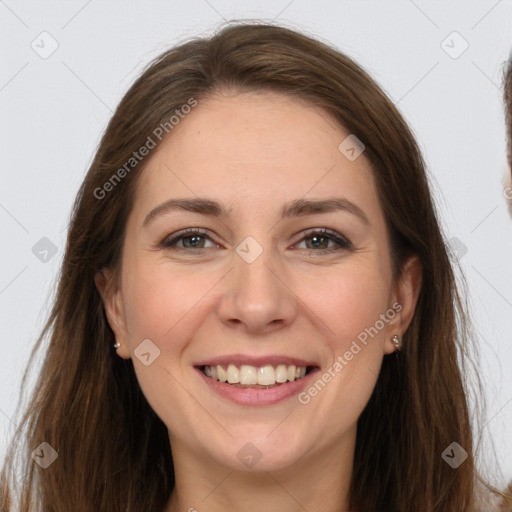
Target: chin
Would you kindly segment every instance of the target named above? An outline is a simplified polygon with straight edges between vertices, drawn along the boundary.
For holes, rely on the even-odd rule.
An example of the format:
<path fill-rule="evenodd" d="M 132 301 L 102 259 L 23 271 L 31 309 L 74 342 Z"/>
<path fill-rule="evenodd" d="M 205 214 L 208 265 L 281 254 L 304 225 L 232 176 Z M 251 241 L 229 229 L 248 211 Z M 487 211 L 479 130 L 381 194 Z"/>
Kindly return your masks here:
<path fill-rule="evenodd" d="M 217 462 L 233 471 L 240 471 L 263 472 L 283 470 L 294 466 L 304 457 L 309 444 L 307 439 L 292 438 L 284 435 L 268 436 L 268 430 L 264 433 L 257 436 L 247 435 L 240 435 L 228 441 L 226 446 L 220 448 L 220 453 L 212 453 L 211 455 Z"/>

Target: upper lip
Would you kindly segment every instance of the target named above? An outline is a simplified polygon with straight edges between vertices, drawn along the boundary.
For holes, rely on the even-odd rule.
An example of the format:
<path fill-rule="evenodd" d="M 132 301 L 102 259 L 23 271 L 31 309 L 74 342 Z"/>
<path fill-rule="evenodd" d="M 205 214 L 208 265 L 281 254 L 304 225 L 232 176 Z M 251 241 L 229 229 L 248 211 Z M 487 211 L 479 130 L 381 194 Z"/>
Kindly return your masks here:
<path fill-rule="evenodd" d="M 262 367 L 267 365 L 276 366 L 280 364 L 300 366 L 316 366 L 318 365 L 314 362 L 294 357 L 282 355 L 254 356 L 238 354 L 219 356 L 194 363 L 194 366 L 207 366 L 226 365 L 233 364 L 237 366 L 246 365 L 257 367 Z"/>

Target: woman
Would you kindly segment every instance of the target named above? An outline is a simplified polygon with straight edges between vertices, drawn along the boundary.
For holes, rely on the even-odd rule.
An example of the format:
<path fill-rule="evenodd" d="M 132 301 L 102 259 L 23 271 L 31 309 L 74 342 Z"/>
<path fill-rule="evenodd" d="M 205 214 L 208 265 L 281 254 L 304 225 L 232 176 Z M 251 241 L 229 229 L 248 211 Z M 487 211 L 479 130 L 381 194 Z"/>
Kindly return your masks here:
<path fill-rule="evenodd" d="M 24 420 L 29 440 L 25 457 L 27 480 L 21 489 L 20 510 L 30 510 L 29 501 L 40 495 L 36 510 L 203 511 L 261 510 L 477 512 L 485 494 L 478 485 L 465 382 L 461 373 L 468 347 L 464 310 L 428 187 L 423 160 L 411 132 L 391 102 L 368 75 L 348 57 L 313 39 L 281 27 L 245 24 L 228 27 L 209 39 L 197 39 L 167 51 L 151 64 L 126 94 L 109 124 L 76 201 L 55 304 L 44 333 L 51 338 L 39 382 Z M 3 470 L 3 510 L 11 510 L 7 486 L 10 464 Z"/>

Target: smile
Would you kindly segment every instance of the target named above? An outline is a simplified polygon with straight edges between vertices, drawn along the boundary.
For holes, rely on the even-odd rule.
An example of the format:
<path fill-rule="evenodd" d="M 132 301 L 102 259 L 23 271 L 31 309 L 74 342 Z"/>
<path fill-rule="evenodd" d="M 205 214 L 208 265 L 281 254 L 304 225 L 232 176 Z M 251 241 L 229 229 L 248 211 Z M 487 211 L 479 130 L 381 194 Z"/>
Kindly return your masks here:
<path fill-rule="evenodd" d="M 195 362 L 193 366 L 206 388 L 216 396 L 239 405 L 250 406 L 269 406 L 297 396 L 312 380 L 321 367 L 315 361 L 281 355 L 269 355 L 256 357 L 252 355 L 242 354 L 231 354 Z"/>
<path fill-rule="evenodd" d="M 226 366 L 220 365 L 204 365 L 202 368 L 203 373 L 208 377 L 216 381 L 230 384 L 236 387 L 252 388 L 257 389 L 268 388 L 302 379 L 313 367 L 279 364 L 277 366 L 269 365 L 265 365 L 259 367 L 245 364 L 238 366 L 234 364 L 230 364 Z"/>

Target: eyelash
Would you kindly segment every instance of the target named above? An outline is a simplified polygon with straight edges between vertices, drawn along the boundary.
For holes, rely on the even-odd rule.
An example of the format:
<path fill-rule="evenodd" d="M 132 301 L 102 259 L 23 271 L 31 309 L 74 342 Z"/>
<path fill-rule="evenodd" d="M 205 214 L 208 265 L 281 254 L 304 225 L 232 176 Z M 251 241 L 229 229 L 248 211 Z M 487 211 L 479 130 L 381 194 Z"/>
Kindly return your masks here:
<path fill-rule="evenodd" d="M 329 253 L 344 250 L 349 250 L 353 249 L 353 245 L 347 238 L 343 237 L 335 232 L 322 227 L 321 229 L 313 229 L 305 233 L 298 243 L 304 240 L 316 236 L 329 239 L 339 245 L 337 247 L 326 249 L 303 249 L 312 252 Z M 165 249 L 172 249 L 185 251 L 192 250 L 195 252 L 199 252 L 209 248 L 201 248 L 195 249 L 191 248 L 177 247 L 176 243 L 184 239 L 199 235 L 215 243 L 208 235 L 206 231 L 198 228 L 191 228 L 182 231 L 172 238 L 166 237 L 158 246 Z"/>

